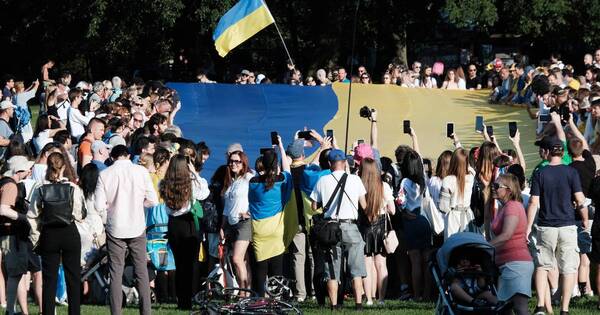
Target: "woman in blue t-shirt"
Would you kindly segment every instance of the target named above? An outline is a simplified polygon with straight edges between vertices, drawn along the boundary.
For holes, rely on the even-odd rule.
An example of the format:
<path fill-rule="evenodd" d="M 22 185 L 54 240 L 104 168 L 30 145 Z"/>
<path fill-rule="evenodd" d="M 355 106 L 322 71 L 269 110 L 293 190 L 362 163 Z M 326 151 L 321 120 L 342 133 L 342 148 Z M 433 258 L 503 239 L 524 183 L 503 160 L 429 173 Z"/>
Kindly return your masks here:
<path fill-rule="evenodd" d="M 265 283 L 267 276 L 277 276 L 283 274 L 283 254 L 285 250 L 283 213 L 284 205 L 289 199 L 293 188 L 289 161 L 286 156 L 280 137 L 279 139 L 279 150 L 282 156 L 281 170 L 279 169 L 277 153 L 273 150 L 266 151 L 261 157 L 264 171 L 250 180 L 249 193 L 249 207 L 252 220 L 252 239 L 255 256 L 255 264 L 253 268 L 253 276 L 252 287 L 261 297 L 265 292 Z"/>

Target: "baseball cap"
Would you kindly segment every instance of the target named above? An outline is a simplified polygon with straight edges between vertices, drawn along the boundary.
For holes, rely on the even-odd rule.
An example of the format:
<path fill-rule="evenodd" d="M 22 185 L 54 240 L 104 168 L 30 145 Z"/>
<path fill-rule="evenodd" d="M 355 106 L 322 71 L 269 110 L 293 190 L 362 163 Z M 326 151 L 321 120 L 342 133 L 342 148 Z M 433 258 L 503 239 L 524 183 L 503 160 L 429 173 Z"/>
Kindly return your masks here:
<path fill-rule="evenodd" d="M 263 80 L 267 77 L 263 74 L 258 74 L 256 78 L 256 83 L 259 84 L 263 81 L 261 80 Z"/>
<path fill-rule="evenodd" d="M 296 139 L 291 143 L 287 146 L 286 153 L 293 159 L 297 159 L 303 156 L 304 154 L 304 140 L 302 139 Z"/>
<path fill-rule="evenodd" d="M 227 148 L 227 153 L 228 155 L 234 152 L 239 151 L 243 152 L 243 148 L 241 144 L 239 143 L 231 143 Z"/>
<path fill-rule="evenodd" d="M 16 107 L 12 102 L 8 100 L 3 100 L 5 101 L 0 102 L 0 110 L 5 110 L 10 108 L 14 108 Z"/>
<path fill-rule="evenodd" d="M 328 160 L 331 162 L 342 161 L 346 160 L 346 156 L 345 156 L 344 152 L 338 149 L 331 149 L 328 155 Z"/>
<path fill-rule="evenodd" d="M 579 81 L 575 79 L 571 79 L 567 86 L 567 88 L 570 88 L 576 91 L 578 91 L 581 85 Z"/>
<path fill-rule="evenodd" d="M 105 148 L 109 150 L 113 149 L 112 148 L 112 146 L 103 142 L 104 141 L 97 140 L 93 142 L 91 148 L 92 152 L 95 153 L 99 152 L 101 149 Z"/>
<path fill-rule="evenodd" d="M 33 166 L 35 162 L 33 161 L 28 160 L 27 157 L 23 156 L 12 156 L 7 162 L 7 169 L 5 173 L 4 172 L 4 176 L 12 176 L 21 171 L 26 171 L 30 170 Z"/>
<path fill-rule="evenodd" d="M 590 99 L 590 105 L 593 106 L 600 106 L 600 96 L 595 96 Z"/>
<path fill-rule="evenodd" d="M 250 75 L 250 71 L 246 69 L 245 69 L 241 71 L 241 74 L 244 75 Z"/>
<path fill-rule="evenodd" d="M 562 147 L 563 145 L 562 141 L 558 138 L 554 136 L 546 136 L 541 139 L 536 141 L 534 145 L 538 146 L 543 149 L 550 150 L 554 148 L 555 147 Z"/>
<path fill-rule="evenodd" d="M 360 164 L 361 161 L 365 158 L 374 158 L 373 148 L 369 145 L 364 143 L 362 143 L 360 144 L 354 148 L 353 153 L 354 151 L 354 159 L 355 163 Z"/>

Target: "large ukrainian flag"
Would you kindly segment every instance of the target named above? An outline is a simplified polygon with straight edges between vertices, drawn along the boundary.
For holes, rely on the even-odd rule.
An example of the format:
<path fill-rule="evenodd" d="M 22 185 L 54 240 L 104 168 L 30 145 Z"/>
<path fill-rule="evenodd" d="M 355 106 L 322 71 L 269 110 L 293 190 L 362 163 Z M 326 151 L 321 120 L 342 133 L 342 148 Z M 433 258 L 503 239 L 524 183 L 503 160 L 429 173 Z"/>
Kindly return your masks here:
<path fill-rule="evenodd" d="M 237 4 L 228 11 L 220 20 L 214 32 L 213 37 L 217 51 L 221 57 L 225 57 L 230 51 L 272 23 L 274 23 L 274 19 L 263 0 L 240 0 Z"/>

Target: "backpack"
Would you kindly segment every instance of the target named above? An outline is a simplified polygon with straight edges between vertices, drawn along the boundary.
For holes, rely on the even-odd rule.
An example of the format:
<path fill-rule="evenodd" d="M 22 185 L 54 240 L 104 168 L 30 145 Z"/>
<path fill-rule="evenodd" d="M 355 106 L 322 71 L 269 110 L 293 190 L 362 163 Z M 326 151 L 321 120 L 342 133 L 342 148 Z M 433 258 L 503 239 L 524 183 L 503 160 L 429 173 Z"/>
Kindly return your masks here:
<path fill-rule="evenodd" d="M 18 132 L 22 130 L 29 123 L 31 119 L 31 114 L 28 109 L 20 106 L 16 106 L 14 109 L 13 122 L 12 126 L 14 130 Z"/>
<path fill-rule="evenodd" d="M 472 189 L 471 199 L 470 203 L 470 207 L 474 215 L 474 219 L 473 221 L 476 226 L 481 227 L 484 222 L 484 209 L 485 203 L 483 191 L 483 185 L 477 176 L 476 176 Z"/>
<path fill-rule="evenodd" d="M 73 200 L 74 188 L 68 183 L 54 183 L 50 184 L 46 184 L 40 187 L 40 195 L 42 203 L 42 225 L 45 227 L 65 227 L 70 225 L 74 221 L 73 212 Z"/>

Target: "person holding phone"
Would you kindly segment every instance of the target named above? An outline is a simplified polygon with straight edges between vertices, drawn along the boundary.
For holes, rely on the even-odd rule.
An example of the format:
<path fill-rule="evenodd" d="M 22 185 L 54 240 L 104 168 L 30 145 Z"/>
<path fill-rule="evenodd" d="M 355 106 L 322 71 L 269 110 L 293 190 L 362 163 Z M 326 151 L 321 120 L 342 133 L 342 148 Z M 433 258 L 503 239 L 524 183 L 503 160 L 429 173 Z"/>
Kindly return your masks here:
<path fill-rule="evenodd" d="M 284 230 L 285 224 L 281 223 L 283 219 L 285 205 L 290 198 L 293 189 L 292 176 L 290 172 L 290 163 L 280 138 L 278 135 L 278 150 L 281 155 L 281 169 L 278 160 L 278 155 L 275 150 L 266 151 L 261 157 L 264 173 L 250 179 L 248 196 L 249 210 L 251 217 L 253 246 L 255 257 L 255 261 L 253 265 L 252 288 L 260 296 L 264 296 L 267 276 L 283 276 L 283 255 L 285 251 Z"/>
<path fill-rule="evenodd" d="M 223 202 L 223 215 L 222 226 L 219 232 L 220 239 L 233 243 L 233 255 L 232 259 L 238 284 L 242 288 L 250 288 L 250 280 L 246 266 L 248 261 L 247 256 L 247 250 L 252 238 L 252 227 L 250 219 L 248 195 L 250 179 L 254 177 L 254 174 L 250 168 L 247 156 L 241 149 L 228 153 L 226 169 L 223 182 L 223 186 L 220 192 Z"/>
<path fill-rule="evenodd" d="M 445 213 L 445 221 L 444 240 L 456 233 L 467 231 L 474 218 L 473 213 L 469 206 L 471 199 L 471 194 L 474 180 L 474 176 L 469 173 L 468 155 L 466 150 L 459 148 L 454 151 L 451 158 L 447 176 L 443 179 L 439 201 L 439 210 Z"/>

